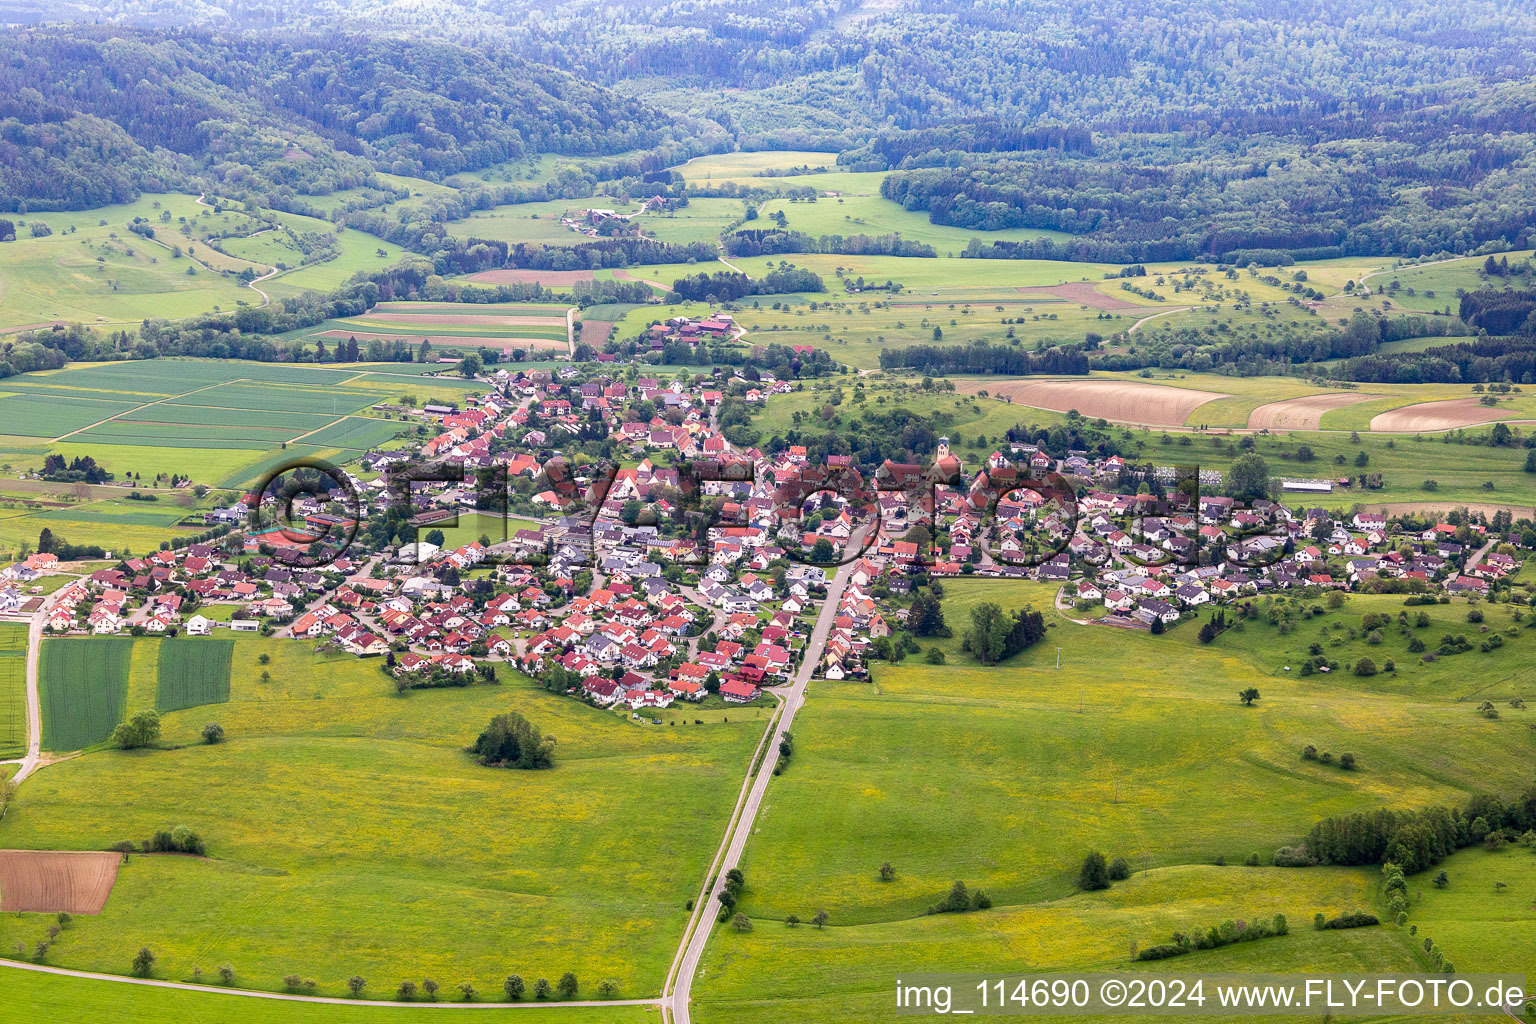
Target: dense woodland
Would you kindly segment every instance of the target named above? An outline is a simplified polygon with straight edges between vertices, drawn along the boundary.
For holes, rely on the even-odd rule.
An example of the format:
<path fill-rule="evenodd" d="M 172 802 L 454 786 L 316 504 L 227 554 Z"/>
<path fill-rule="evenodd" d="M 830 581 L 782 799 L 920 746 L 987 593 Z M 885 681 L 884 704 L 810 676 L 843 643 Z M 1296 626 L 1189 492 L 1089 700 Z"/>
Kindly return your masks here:
<path fill-rule="evenodd" d="M 663 147 L 686 132 L 692 142 L 655 157 L 659 166 L 699 145 L 710 132 L 499 48 L 475 50 L 450 44 L 338 36 L 291 39 L 183 31 L 126 33 L 81 27 L 12 32 L 3 39 L 7 58 L 0 66 L 0 208 L 84 208 L 131 198 L 139 191 L 206 181 L 224 189 L 280 200 L 378 184 L 376 171 L 433 178 L 537 153 L 600 154 Z"/>

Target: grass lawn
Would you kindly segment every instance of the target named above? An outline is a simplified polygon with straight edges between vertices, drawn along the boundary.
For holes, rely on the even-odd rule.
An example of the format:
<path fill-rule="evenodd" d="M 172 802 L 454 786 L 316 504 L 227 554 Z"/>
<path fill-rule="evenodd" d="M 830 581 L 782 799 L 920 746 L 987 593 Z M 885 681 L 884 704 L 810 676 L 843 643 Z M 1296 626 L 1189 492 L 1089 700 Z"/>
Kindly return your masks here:
<path fill-rule="evenodd" d="M 340 995 L 354 972 L 372 980 L 379 995 L 406 978 L 435 977 L 446 986 L 467 980 L 489 993 L 508 972 L 553 979 L 572 969 L 589 989 L 612 977 L 626 998 L 657 992 L 687 915 L 684 907 L 704 871 L 769 711 L 755 708 L 663 714 L 663 726 L 643 725 L 545 693 L 503 666 L 503 684 L 396 695 L 377 661 L 314 652 L 311 644 L 242 635 L 235 639 L 228 703 L 164 714 L 164 750 L 131 752 L 102 750 L 50 767 L 27 783 L 0 829 L 0 847 L 94 849 L 182 822 L 206 838 L 212 860 L 137 856 L 125 867 L 102 916 L 78 920 L 49 957 L 56 964 L 124 974 L 130 953 L 147 944 L 158 954 L 157 977 L 180 979 L 229 963 L 247 987 L 276 989 L 289 972 L 317 978 L 322 994 Z M 521 712 L 559 742 L 556 768 L 540 773 L 481 768 L 461 751 L 492 716 L 509 710 Z M 0 921 L 0 945 L 8 947 L 42 927 L 38 915 L 8 915 Z M 217 746 L 201 745 L 197 733 L 213 718 L 229 737 Z"/>

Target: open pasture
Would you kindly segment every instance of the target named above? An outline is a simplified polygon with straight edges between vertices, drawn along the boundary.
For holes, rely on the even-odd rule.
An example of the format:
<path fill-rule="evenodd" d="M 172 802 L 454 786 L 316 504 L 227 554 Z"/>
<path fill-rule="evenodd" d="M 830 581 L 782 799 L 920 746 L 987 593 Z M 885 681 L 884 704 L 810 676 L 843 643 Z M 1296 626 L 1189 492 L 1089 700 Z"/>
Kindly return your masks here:
<path fill-rule="evenodd" d="M 16 240 L 0 247 L 0 329 L 63 322 L 136 322 L 146 317 L 179 317 L 260 302 L 260 295 L 219 271 L 226 268 L 221 258 L 198 240 L 202 231 L 212 230 L 212 212 L 205 218 L 190 195 L 145 195 L 135 202 L 85 211 L 25 214 Z M 157 240 L 146 239 L 126 229 L 134 217 L 146 218 L 155 229 Z M 26 224 L 46 224 L 52 234 L 33 238 Z M 174 255 L 172 246 L 180 247 L 184 255 Z M 212 262 L 207 266 L 198 265 L 205 257 Z"/>
<path fill-rule="evenodd" d="M 39 679 L 43 726 L 42 747 L 54 751 L 80 750 L 105 741 L 122 718 L 126 701 L 130 654 L 135 641 L 122 637 L 47 639 L 42 645 Z"/>
<path fill-rule="evenodd" d="M 688 912 L 683 907 L 702 877 L 769 712 L 766 708 L 662 711 L 662 726 L 644 725 L 546 693 L 502 664 L 499 684 L 396 695 L 378 660 L 315 652 L 311 644 L 242 635 L 234 639 L 228 703 L 164 714 L 164 749 L 143 752 L 97 751 L 50 767 L 28 782 L 0 830 L 0 844 L 19 849 L 96 848 L 184 823 L 207 840 L 211 859 L 136 856 L 120 873 L 117 889 L 100 917 L 78 922 L 49 958 L 55 964 L 124 974 L 123 949 L 150 945 L 158 955 L 157 977 L 181 978 L 210 963 L 232 963 L 243 986 L 279 991 L 284 975 L 296 972 L 319 979 L 321 995 L 342 995 L 347 976 L 361 973 L 381 996 L 404 977 L 467 980 L 491 994 L 508 973 L 554 978 L 573 969 L 587 990 L 611 976 L 625 998 L 657 992 Z M 517 772 L 481 767 L 462 752 L 492 715 L 514 709 L 559 741 L 553 770 Z M 30 937 L 35 923 L 0 918 L 0 943 Z M 198 743 L 198 730 L 212 717 L 223 725 L 228 739 L 213 747 Z M 662 795 L 667 811 L 634 796 L 636 791 Z"/>

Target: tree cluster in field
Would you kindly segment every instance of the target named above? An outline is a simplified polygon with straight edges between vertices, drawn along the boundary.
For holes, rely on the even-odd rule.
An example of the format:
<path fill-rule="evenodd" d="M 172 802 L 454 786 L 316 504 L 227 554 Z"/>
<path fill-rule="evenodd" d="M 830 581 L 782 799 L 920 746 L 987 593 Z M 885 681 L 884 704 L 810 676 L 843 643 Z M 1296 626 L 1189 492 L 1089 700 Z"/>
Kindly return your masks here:
<path fill-rule="evenodd" d="M 819 253 L 853 255 L 877 255 L 916 258 L 935 258 L 938 252 L 931 245 L 906 239 L 897 234 L 877 235 L 857 234 L 850 236 L 832 234 L 813 238 L 804 232 L 769 229 L 744 229 L 727 234 L 722 241 L 727 256 L 734 258 L 800 253 Z"/>
<path fill-rule="evenodd" d="M 1116 857 L 1113 862 L 1107 861 L 1102 853 L 1094 851 L 1086 855 L 1076 881 L 1077 887 L 1085 891 L 1095 891 L 1109 888 L 1113 881 L 1122 881 L 1130 877 L 1131 869 L 1125 857 Z"/>
<path fill-rule="evenodd" d="M 1314 915 L 1314 929 L 1319 931 L 1326 930 L 1341 930 L 1380 925 L 1379 919 L 1369 912 L 1354 910 L 1329 918 L 1324 914 L 1320 912 Z"/>
<path fill-rule="evenodd" d="M 990 909 L 993 905 L 989 896 L 979 889 L 970 890 L 963 881 L 957 880 L 943 899 L 927 908 L 927 914 L 932 915 L 946 913 L 962 913 L 970 911 Z"/>
<path fill-rule="evenodd" d="M 731 271 L 721 271 L 710 274 L 704 273 L 674 280 L 671 292 L 681 301 L 716 302 L 730 302 L 749 296 L 808 292 L 817 293 L 826 291 L 822 278 L 812 270 L 790 267 L 777 267 L 756 278 Z"/>
<path fill-rule="evenodd" d="M 1300 755 L 1302 760 L 1317 762 L 1326 765 L 1331 765 L 1335 763 L 1334 755 L 1330 752 L 1326 751 L 1319 752 L 1316 746 L 1312 744 L 1306 744 L 1303 748 Z M 1344 752 L 1338 756 L 1337 763 L 1340 768 L 1347 771 L 1357 770 L 1359 766 L 1355 755 L 1350 752 Z"/>
<path fill-rule="evenodd" d="M 1456 850 L 1478 844 L 1501 843 L 1536 828 L 1536 786 L 1530 786 L 1510 804 L 1488 794 L 1474 795 L 1462 809 L 1435 807 L 1413 811 L 1380 810 L 1326 818 L 1316 823 L 1301 846 L 1280 848 L 1273 859 L 1276 866 L 1309 866 L 1313 864 L 1361 865 L 1391 862 L 1410 875 L 1434 866 Z"/>
<path fill-rule="evenodd" d="M 486 728 L 466 750 L 483 765 L 522 769 L 545 769 L 554 767 L 555 737 L 544 737 L 539 729 L 515 711 L 492 717 Z"/>
<path fill-rule="evenodd" d="M 921 591 L 916 594 L 909 609 L 906 625 L 913 635 L 920 637 L 950 637 L 953 631 L 945 622 L 941 600 L 938 596 L 930 592 Z"/>
<path fill-rule="evenodd" d="M 580 243 L 573 246 L 551 246 L 535 243 L 517 243 L 508 249 L 505 265 L 510 268 L 560 271 L 587 270 L 656 264 L 687 264 L 697 262 L 712 262 L 719 255 L 715 245 L 707 242 L 669 243 L 649 238 L 632 236 Z"/>
<path fill-rule="evenodd" d="M 1089 357 L 1079 348 L 1050 347 L 1040 351 L 1032 351 L 1016 345 L 993 345 L 983 340 L 961 345 L 916 344 L 881 349 L 879 359 L 881 370 L 912 369 L 926 375 L 979 374 L 1024 375 L 1029 374 L 1085 374 L 1089 372 Z"/>
<path fill-rule="evenodd" d="M 1517 384 L 1531 384 L 1536 380 L 1536 332 L 1526 328 L 1519 337 L 1487 337 L 1408 352 L 1370 354 L 1344 360 L 1332 371 L 1336 378 L 1364 383 L 1483 383 L 1508 381 Z"/>
<path fill-rule="evenodd" d="M 1043 639 L 1047 628 L 1041 613 L 1029 607 L 1023 608 L 1010 618 L 995 602 L 984 602 L 971 610 L 971 626 L 962 637 L 962 649 L 971 654 L 984 665 L 994 665 L 1021 652 Z"/>
<path fill-rule="evenodd" d="M 744 873 L 738 868 L 731 868 L 725 874 L 725 884 L 717 897 L 721 906 L 718 920 L 723 923 L 731 918 L 733 910 L 739 902 L 745 886 Z"/>
<path fill-rule="evenodd" d="M 1230 919 L 1203 929 L 1195 929 L 1191 932 L 1175 931 L 1169 942 L 1147 947 L 1134 954 L 1134 959 L 1145 961 L 1160 960 L 1182 955 L 1198 950 L 1213 949 L 1228 945 L 1288 934 L 1288 924 L 1284 915 L 1276 912 L 1271 918 L 1257 917 L 1251 920 Z"/>
<path fill-rule="evenodd" d="M 161 729 L 160 717 L 155 711 L 146 709 L 135 713 L 126 721 L 115 727 L 111 737 L 112 744 L 123 749 L 134 749 L 151 746 L 160 739 Z"/>

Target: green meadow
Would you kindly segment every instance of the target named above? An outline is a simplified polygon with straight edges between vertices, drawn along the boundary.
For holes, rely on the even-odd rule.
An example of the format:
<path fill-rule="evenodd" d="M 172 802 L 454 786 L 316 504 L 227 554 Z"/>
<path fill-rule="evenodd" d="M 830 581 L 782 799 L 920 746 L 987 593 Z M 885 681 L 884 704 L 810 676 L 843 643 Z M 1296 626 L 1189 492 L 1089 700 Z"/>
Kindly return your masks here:
<path fill-rule="evenodd" d="M 135 202 L 85 211 L 22 215 L 15 241 L 0 245 L 0 328 L 61 321 L 134 323 L 146 317 L 180 317 L 261 302 L 259 295 L 218 271 L 239 268 L 225 263 L 200 240 L 216 217 L 196 204 L 192 195 L 145 195 Z M 148 220 L 157 233 L 155 241 L 126 230 L 135 216 Z M 33 238 L 29 224 L 45 224 L 52 233 Z M 174 255 L 172 246 L 181 248 L 183 255 Z"/>
<path fill-rule="evenodd" d="M 370 996 L 383 997 L 405 978 L 435 977 L 447 987 L 465 979 L 491 993 L 508 973 L 554 978 L 572 969 L 590 993 L 599 980 L 613 978 L 624 998 L 657 992 L 688 913 L 684 907 L 702 878 L 769 712 L 759 708 L 663 712 L 661 726 L 640 723 L 544 692 L 503 665 L 500 683 L 397 695 L 379 660 L 316 653 L 309 644 L 242 635 L 233 642 L 228 702 L 165 713 L 161 749 L 127 752 L 104 748 L 49 767 L 27 782 L 0 828 L 0 846 L 91 850 L 183 823 L 207 840 L 210 859 L 135 856 L 125 865 L 103 914 L 78 920 L 52 948 L 51 964 L 124 974 L 134 950 L 149 945 L 157 954 L 156 977 L 181 980 L 230 963 L 242 986 L 276 991 L 290 972 L 318 979 L 320 994 L 341 995 L 352 973 L 370 979 Z M 493 714 L 518 711 L 558 742 L 555 769 L 527 773 L 481 767 L 462 752 Z M 155 660 L 134 658 L 129 703 L 152 699 L 174 649 L 158 643 Z M 38 914 L 0 918 L 0 944 L 8 948 L 44 926 Z M 203 746 L 199 730 L 212 719 L 224 726 L 226 742 Z M 45 730 L 59 731 L 52 708 L 45 706 Z"/>
<path fill-rule="evenodd" d="M 1508 794 L 1529 783 L 1533 713 L 1512 706 L 1494 721 L 1475 712 L 1478 699 L 1536 696 L 1526 665 L 1536 648 L 1536 635 L 1523 623 L 1500 649 L 1409 665 L 1405 639 L 1390 628 L 1382 645 L 1347 636 L 1367 611 L 1402 611 L 1401 598 L 1353 598 L 1283 631 L 1261 615 L 1204 646 L 1188 622 L 1163 636 L 1071 623 L 1049 608 L 1050 587 L 961 579 L 945 583 L 944 611 L 955 638 L 921 643 L 946 651 L 943 667 L 915 655 L 897 667 L 874 662 L 871 682 L 813 682 L 794 728 L 794 755 L 769 789 L 741 866 L 748 881 L 742 907 L 757 927 L 746 935 L 724 927 L 713 937 L 695 992 L 715 1020 L 823 1020 L 830 1005 L 846 1020 L 882 1020 L 894 971 L 1128 969 L 1130 942 L 1163 943 L 1173 931 L 1259 913 L 1286 913 L 1293 935 L 1180 958 L 1179 971 L 1346 969 L 1404 971 L 1421 967 L 1405 932 L 1391 926 L 1332 936 L 1307 931 L 1313 912 L 1377 908 L 1372 870 L 1266 868 L 1276 847 L 1297 842 L 1318 818 L 1358 810 L 1460 803 L 1475 790 Z M 1034 603 L 1052 624 L 1045 641 L 999 667 L 982 668 L 959 647 L 971 608 L 989 599 L 1008 609 Z M 1347 672 L 1299 677 L 1294 656 L 1315 639 L 1343 663 L 1369 650 L 1378 663 L 1400 651 L 1397 672 L 1362 679 Z M 1073 880 L 1085 853 L 1125 856 L 1135 874 L 1105 893 L 1078 893 Z M 989 895 L 995 909 L 956 915 L 927 915 L 957 878 Z M 1469 631 L 1466 602 L 1426 608 L 1433 621 L 1416 632 Z M 1306 744 L 1359 760 L 1355 772 L 1299 757 Z M 806 921 L 823 908 L 831 917 L 827 928 L 785 927 L 789 914 Z M 1515 625 L 1506 606 L 1484 606 L 1493 629 Z M 1254 707 L 1239 704 L 1236 693 L 1250 684 L 1262 692 Z M 886 861 L 896 870 L 891 882 L 878 877 Z M 1261 867 L 1241 867 L 1255 853 Z"/>
<path fill-rule="evenodd" d="M 394 1021 L 402 1011 L 361 1001 L 356 1005 L 280 1001 L 210 992 L 158 988 L 16 970 L 0 965 L 4 980 L 0 1006 L 17 1020 L 50 1021 L 114 1020 L 120 1024 L 160 1024 L 168 1019 L 194 1021 L 198 1024 L 371 1024 Z M 616 1006 L 607 1008 L 510 1006 L 503 1008 L 482 1007 L 474 1011 L 473 1019 L 491 1024 L 643 1024 L 660 1020 L 657 1010 L 643 1006 Z M 411 1018 L 435 1024 L 459 1019 L 461 1011 L 424 1004 L 410 1011 Z M 393 997 L 396 982 L 375 981 L 364 995 Z M 443 999 L 458 999 L 457 982 L 440 979 Z M 495 991 L 480 991 L 479 998 L 487 1002 L 501 995 L 499 985 Z"/>

